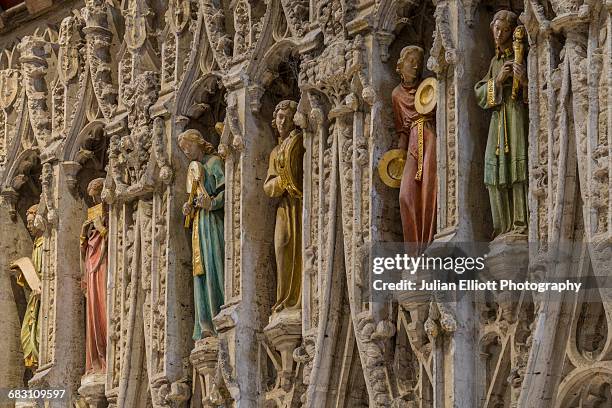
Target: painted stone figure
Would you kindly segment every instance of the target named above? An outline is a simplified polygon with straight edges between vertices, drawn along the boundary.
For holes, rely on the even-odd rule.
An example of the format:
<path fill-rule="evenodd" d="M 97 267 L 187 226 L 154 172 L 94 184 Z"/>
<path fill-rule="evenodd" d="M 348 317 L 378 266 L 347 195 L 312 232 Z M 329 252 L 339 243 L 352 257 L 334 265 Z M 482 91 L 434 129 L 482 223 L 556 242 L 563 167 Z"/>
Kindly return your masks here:
<path fill-rule="evenodd" d="M 97 178 L 90 182 L 87 189 L 88 194 L 94 201 L 95 205 L 88 209 L 88 215 L 81 231 L 81 254 L 82 288 L 86 297 L 86 374 L 105 372 L 106 368 L 106 340 L 107 330 L 106 307 L 107 252 L 107 236 L 106 217 L 104 206 L 101 200 L 104 178 Z"/>
<path fill-rule="evenodd" d="M 417 46 L 408 46 L 402 49 L 397 64 L 397 69 L 402 81 L 392 92 L 392 98 L 395 121 L 395 128 L 399 138 L 398 149 L 408 150 L 401 180 L 399 199 L 404 241 L 426 245 L 433 240 L 436 229 L 436 193 L 437 187 L 435 113 L 435 99 L 429 91 L 429 97 L 420 94 L 421 84 L 436 88 L 433 79 L 421 80 L 424 52 L 422 48 Z M 420 102 L 427 98 L 425 105 Z"/>
<path fill-rule="evenodd" d="M 266 195 L 280 199 L 276 212 L 274 242 L 277 276 L 277 300 L 273 308 L 273 312 L 279 312 L 285 309 L 299 309 L 301 305 L 302 267 L 301 241 L 302 217 L 303 141 L 301 132 L 292 121 L 297 109 L 297 103 L 289 100 L 284 100 L 277 105 L 274 111 L 272 125 L 278 134 L 278 145 L 274 147 L 269 158 L 269 165 L 266 179 L 264 183 L 264 191 Z"/>
<path fill-rule="evenodd" d="M 527 118 L 526 67 L 517 61 L 512 41 L 514 32 L 517 27 L 517 15 L 511 12 L 503 10 L 495 14 L 491 26 L 496 48 L 495 54 L 492 59 L 486 76 L 474 86 L 478 103 L 481 108 L 492 111 L 485 156 L 484 181 L 489 193 L 495 236 L 506 233 L 525 234 L 527 230 Z M 513 81 L 516 85 L 513 98 Z"/>
<path fill-rule="evenodd" d="M 21 333 L 21 344 L 26 368 L 33 370 L 37 368 L 39 360 L 39 346 L 40 342 L 39 323 L 39 318 L 41 287 L 42 255 L 44 240 L 43 235 L 43 231 L 37 219 L 38 208 L 38 204 L 29 207 L 26 214 L 27 228 L 34 240 L 32 254 L 31 258 L 22 258 L 12 263 L 11 268 L 17 270 L 17 283 L 25 289 L 28 299 L 26 310 L 22 324 Z"/>
<path fill-rule="evenodd" d="M 214 335 L 215 331 L 212 320 L 219 311 L 224 302 L 224 192 L 225 188 L 224 163 L 211 144 L 205 140 L 198 130 L 190 129 L 178 136 L 178 145 L 190 162 L 187 179 L 187 191 L 189 198 L 183 207 L 186 228 L 192 227 L 192 237 L 195 322 L 192 339 L 197 340 Z"/>

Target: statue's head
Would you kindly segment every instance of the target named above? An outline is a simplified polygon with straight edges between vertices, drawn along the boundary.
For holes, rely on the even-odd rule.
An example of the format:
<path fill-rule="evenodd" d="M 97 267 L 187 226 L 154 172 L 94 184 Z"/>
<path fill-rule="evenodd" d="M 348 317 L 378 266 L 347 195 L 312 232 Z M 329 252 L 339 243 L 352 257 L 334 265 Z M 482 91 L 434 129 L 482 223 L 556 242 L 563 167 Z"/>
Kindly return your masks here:
<path fill-rule="evenodd" d="M 421 78 L 424 56 L 424 49 L 418 46 L 411 45 L 403 48 L 400 53 L 399 58 L 397 62 L 396 69 L 401 78 L 403 83 L 407 85 L 414 85 Z"/>
<path fill-rule="evenodd" d="M 87 194 L 93 199 L 95 203 L 97 203 L 101 202 L 101 196 L 104 185 L 104 178 L 97 178 L 90 181 L 90 182 L 87 187 Z"/>
<path fill-rule="evenodd" d="M 518 21 L 517 15 L 511 11 L 507 10 L 501 10 L 495 14 L 490 25 L 496 46 L 501 49 L 507 48 L 511 44 L 513 32 L 517 25 Z"/>
<path fill-rule="evenodd" d="M 200 132 L 196 129 L 189 129 L 178 135 L 178 144 L 181 150 L 189 160 L 196 161 L 202 160 L 205 154 L 211 154 L 215 151 L 214 147 L 210 142 L 206 141 Z"/>
<path fill-rule="evenodd" d="M 41 235 L 43 231 L 40 227 L 40 220 L 37 220 L 38 213 L 38 209 L 39 205 L 34 203 L 26 212 L 26 225 L 28 230 L 33 237 L 37 237 Z"/>
<path fill-rule="evenodd" d="M 290 100 L 284 100 L 276 105 L 273 115 L 272 127 L 276 129 L 281 139 L 287 137 L 291 131 L 295 129 L 294 117 L 297 111 L 297 102 Z"/>

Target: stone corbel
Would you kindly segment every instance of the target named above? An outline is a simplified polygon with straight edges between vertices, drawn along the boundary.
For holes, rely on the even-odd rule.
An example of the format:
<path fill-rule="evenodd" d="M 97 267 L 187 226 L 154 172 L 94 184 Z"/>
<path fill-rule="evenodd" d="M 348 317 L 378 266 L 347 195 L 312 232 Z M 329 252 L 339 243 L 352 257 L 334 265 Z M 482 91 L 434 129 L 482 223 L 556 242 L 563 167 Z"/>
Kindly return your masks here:
<path fill-rule="evenodd" d="M 251 110 L 255 113 L 259 112 L 261 105 L 261 100 L 264 94 L 265 90 L 263 87 L 258 84 L 254 84 L 247 88 Z"/>
<path fill-rule="evenodd" d="M 239 154 L 244 148 L 244 142 L 243 131 L 239 119 L 237 101 L 235 95 L 231 94 L 228 97 L 228 103 L 223 131 L 218 149 L 221 156 L 225 159 L 230 153 Z"/>
<path fill-rule="evenodd" d="M 277 374 L 280 379 L 279 385 L 285 392 L 291 387 L 294 363 L 293 354 L 300 343 L 302 330 L 301 318 L 301 314 L 299 310 L 294 311 L 284 310 L 279 313 L 275 314 L 270 318 L 270 323 L 265 327 L 264 331 L 269 341 L 274 348 L 280 355 L 279 367 L 277 367 Z"/>
<path fill-rule="evenodd" d="M 17 214 L 16 205 L 19 198 L 19 194 L 13 187 L 4 189 L 0 193 L 0 197 L 3 201 L 9 205 L 9 214 L 11 221 L 15 222 L 17 218 Z"/>
<path fill-rule="evenodd" d="M 395 38 L 395 34 L 385 31 L 379 31 L 374 35 L 380 46 L 380 57 L 383 62 L 387 62 L 390 56 L 389 53 L 389 47 Z"/>
<path fill-rule="evenodd" d="M 77 174 L 82 168 L 81 164 L 75 161 L 67 161 L 61 163 L 61 166 L 66 178 L 66 182 L 71 193 L 76 194 L 77 190 Z"/>

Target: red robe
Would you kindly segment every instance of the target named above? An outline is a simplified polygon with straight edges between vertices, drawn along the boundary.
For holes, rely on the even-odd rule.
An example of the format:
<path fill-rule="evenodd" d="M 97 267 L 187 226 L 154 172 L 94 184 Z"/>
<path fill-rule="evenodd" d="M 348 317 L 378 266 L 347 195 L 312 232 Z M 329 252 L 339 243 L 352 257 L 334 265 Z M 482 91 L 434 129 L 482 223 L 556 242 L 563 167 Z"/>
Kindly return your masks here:
<path fill-rule="evenodd" d="M 106 310 L 106 285 L 107 263 L 106 237 L 97 230 L 93 224 L 89 225 L 86 239 L 81 246 L 84 253 L 84 270 L 83 285 L 86 292 L 86 373 L 97 373 L 106 371 L 106 337 L 107 333 Z"/>
<path fill-rule="evenodd" d="M 395 127 L 400 140 L 399 147 L 408 151 L 401 182 L 399 198 L 404 241 L 412 243 L 428 244 L 433 240 L 436 229 L 436 203 L 437 185 L 436 162 L 436 142 L 434 117 L 435 111 L 424 117 L 415 110 L 415 99 L 416 87 L 412 88 L 400 84 L 393 90 L 392 99 L 395 116 Z M 420 117 L 424 119 L 423 130 L 423 164 L 421 180 L 415 180 L 418 166 L 418 128 L 417 121 Z"/>

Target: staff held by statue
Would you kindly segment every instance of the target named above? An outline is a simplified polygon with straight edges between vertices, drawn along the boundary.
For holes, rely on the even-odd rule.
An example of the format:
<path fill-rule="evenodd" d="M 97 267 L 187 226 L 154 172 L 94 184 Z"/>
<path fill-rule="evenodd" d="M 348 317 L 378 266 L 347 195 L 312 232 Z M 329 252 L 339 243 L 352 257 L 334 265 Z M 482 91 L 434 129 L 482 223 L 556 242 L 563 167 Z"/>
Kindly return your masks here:
<path fill-rule="evenodd" d="M 525 48 L 525 39 L 526 33 L 524 25 L 520 25 L 514 29 L 513 38 L 514 62 L 521 65 L 524 63 L 526 46 Z M 512 90 L 512 101 L 517 99 L 520 86 L 520 79 L 515 75 L 513 79 Z"/>

